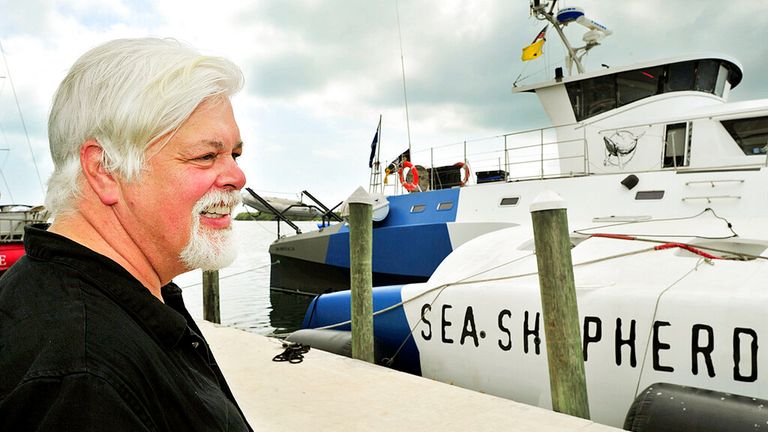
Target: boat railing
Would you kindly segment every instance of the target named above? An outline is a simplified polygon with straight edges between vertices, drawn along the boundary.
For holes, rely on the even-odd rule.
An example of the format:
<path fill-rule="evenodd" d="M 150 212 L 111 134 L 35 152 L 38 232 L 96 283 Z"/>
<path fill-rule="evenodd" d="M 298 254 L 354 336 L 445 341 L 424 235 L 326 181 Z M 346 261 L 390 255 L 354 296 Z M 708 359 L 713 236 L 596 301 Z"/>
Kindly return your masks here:
<path fill-rule="evenodd" d="M 18 242 L 23 240 L 25 226 L 30 224 L 47 222 L 48 217 L 48 213 L 42 205 L 37 207 L 18 205 L 4 205 L 0 207 L 0 243 Z"/>
<path fill-rule="evenodd" d="M 462 162 L 469 165 L 474 176 L 466 184 L 484 183 L 488 181 L 513 181 L 589 174 L 589 159 L 587 149 L 586 130 L 581 123 L 568 124 L 527 130 L 432 147 L 427 149 L 412 151 L 412 159 L 415 164 L 430 168 L 430 175 L 434 177 L 436 169 Z"/>

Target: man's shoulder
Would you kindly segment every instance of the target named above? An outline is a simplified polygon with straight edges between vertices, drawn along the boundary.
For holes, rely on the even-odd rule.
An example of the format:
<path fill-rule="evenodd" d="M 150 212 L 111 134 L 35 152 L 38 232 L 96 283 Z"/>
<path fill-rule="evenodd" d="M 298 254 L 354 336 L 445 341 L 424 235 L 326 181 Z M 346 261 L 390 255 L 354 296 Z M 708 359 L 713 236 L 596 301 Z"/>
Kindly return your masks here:
<path fill-rule="evenodd" d="M 47 274 L 40 276 L 42 268 L 34 262 L 25 263 L 20 261 L 0 281 L 0 352 L 0 370 L 9 371 L 0 384 L 13 387 L 33 377 L 44 376 L 51 378 L 84 372 L 101 370 L 108 374 L 122 374 L 133 368 L 125 361 L 132 357 L 141 364 L 141 352 L 130 352 L 147 338 L 140 325 L 116 303 L 105 296 L 86 279 L 80 278 L 77 274 L 54 264 L 44 266 Z M 9 389 L 0 387 L 0 393 Z M 124 360 L 120 365 L 116 359 Z"/>

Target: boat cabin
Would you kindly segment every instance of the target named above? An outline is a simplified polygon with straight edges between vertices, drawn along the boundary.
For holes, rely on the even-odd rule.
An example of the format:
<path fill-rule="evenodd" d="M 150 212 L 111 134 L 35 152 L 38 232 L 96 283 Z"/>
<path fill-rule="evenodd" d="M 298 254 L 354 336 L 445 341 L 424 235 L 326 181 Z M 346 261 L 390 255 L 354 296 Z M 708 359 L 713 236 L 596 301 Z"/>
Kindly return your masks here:
<path fill-rule="evenodd" d="M 554 80 L 533 85 L 513 88 L 513 92 L 535 92 L 555 127 L 561 175 L 579 175 L 628 171 L 636 172 L 669 169 L 696 169 L 765 163 L 768 140 L 768 103 L 758 101 L 747 103 L 727 103 L 729 92 L 741 82 L 743 72 L 737 61 L 721 56 L 701 56 L 670 59 L 617 68 L 607 68 L 570 77 L 562 77 L 558 71 Z"/>

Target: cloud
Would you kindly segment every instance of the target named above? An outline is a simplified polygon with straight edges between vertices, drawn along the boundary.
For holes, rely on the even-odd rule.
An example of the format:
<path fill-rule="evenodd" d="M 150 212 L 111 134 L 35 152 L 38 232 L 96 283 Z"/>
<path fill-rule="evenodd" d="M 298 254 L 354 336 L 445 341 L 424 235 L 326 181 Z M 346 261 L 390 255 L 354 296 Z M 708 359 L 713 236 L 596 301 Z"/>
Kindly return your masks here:
<path fill-rule="evenodd" d="M 311 185 L 317 191 L 340 197 L 355 188 L 342 186 L 368 182 L 367 151 L 379 114 L 383 114 L 382 159 L 399 154 L 408 144 L 396 2 L 391 0 L 352 1 L 296 0 L 191 3 L 181 0 L 135 1 L 113 0 L 29 0 L 22 3 L 0 0 L 0 39 L 6 51 L 33 146 L 45 178 L 50 171 L 45 129 L 48 107 L 57 84 L 77 57 L 94 45 L 117 37 L 172 36 L 190 43 L 207 53 L 226 56 L 242 66 L 247 85 L 235 101 L 236 113 L 247 148 L 241 163 L 251 181 L 261 189 L 296 191 Z M 521 64 L 520 51 L 544 25 L 529 16 L 527 2 L 502 0 L 398 2 L 412 146 L 429 160 L 429 147 L 547 125 L 546 117 L 535 95 L 511 93 L 513 82 L 529 75 L 537 79 L 551 78 L 553 66 L 561 64 L 565 52 L 553 31 L 548 34 L 544 58 Z M 618 66 L 655 58 L 710 51 L 735 55 L 745 67 L 745 80 L 731 95 L 736 100 L 768 96 L 762 72 L 768 68 L 768 49 L 762 41 L 768 15 L 756 13 L 757 3 L 749 0 L 719 1 L 628 0 L 619 2 L 580 0 L 588 15 L 614 30 L 614 34 L 587 56 L 587 68 L 599 68 L 601 63 Z M 11 121 L 15 107 L 0 93 L 0 122 L 14 138 L 21 128 Z M 585 30 L 573 24 L 565 30 L 577 43 Z M 15 166 L 29 163 L 21 157 Z"/>

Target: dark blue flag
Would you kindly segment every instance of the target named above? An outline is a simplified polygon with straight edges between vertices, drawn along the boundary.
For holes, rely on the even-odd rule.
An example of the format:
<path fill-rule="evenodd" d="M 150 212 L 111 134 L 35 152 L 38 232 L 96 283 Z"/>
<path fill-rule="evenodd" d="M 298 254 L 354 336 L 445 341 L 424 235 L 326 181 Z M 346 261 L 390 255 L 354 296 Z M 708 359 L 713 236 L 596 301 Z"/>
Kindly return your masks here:
<path fill-rule="evenodd" d="M 375 158 L 376 150 L 378 144 L 381 128 L 381 115 L 380 117 L 377 129 L 372 141 L 371 146 L 371 151 L 369 159 L 369 168 L 372 168 L 374 159 Z"/>

